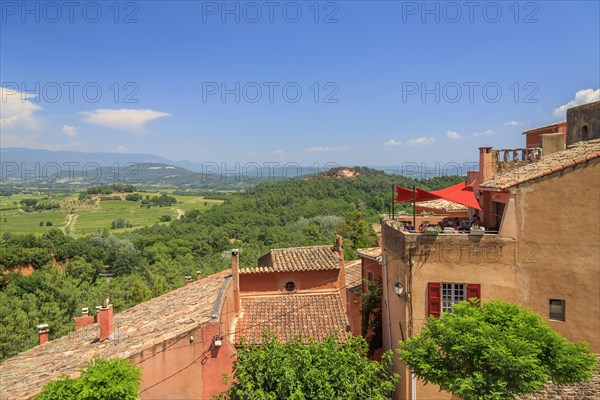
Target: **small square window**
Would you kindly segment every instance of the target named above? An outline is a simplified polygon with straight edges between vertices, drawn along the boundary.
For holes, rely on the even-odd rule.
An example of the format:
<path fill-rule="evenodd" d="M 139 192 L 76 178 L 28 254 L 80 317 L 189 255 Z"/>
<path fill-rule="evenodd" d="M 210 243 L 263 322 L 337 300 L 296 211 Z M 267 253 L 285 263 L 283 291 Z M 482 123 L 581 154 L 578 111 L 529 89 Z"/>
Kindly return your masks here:
<path fill-rule="evenodd" d="M 552 320 L 565 321 L 565 300 L 555 299 L 549 299 L 549 318 Z"/>
<path fill-rule="evenodd" d="M 368 281 L 372 284 L 374 281 L 374 274 L 372 272 L 368 272 L 367 275 L 367 277 Z"/>

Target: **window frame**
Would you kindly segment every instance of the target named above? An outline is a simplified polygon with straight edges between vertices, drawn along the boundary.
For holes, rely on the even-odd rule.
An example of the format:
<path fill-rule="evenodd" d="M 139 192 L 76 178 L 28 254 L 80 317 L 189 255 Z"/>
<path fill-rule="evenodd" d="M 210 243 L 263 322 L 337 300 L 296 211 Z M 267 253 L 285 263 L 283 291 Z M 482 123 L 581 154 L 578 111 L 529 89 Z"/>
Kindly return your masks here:
<path fill-rule="evenodd" d="M 566 300 L 562 299 L 555 299 L 550 298 L 548 303 L 549 305 L 549 320 L 553 321 L 566 322 Z M 561 312 L 560 313 L 556 313 L 552 311 L 553 306 L 560 306 L 561 310 Z M 553 302 L 558 302 L 558 304 L 553 304 Z"/>
<path fill-rule="evenodd" d="M 454 304 L 463 301 L 467 300 L 467 283 L 447 282 L 441 282 L 441 312 L 445 312 L 452 311 Z"/>

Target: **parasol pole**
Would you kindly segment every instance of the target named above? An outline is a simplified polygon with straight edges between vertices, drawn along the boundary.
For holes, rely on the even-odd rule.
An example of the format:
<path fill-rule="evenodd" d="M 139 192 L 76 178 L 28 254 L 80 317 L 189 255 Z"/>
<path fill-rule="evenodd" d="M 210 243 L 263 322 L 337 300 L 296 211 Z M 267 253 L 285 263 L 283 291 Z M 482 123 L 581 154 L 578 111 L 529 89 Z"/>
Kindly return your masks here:
<path fill-rule="evenodd" d="M 393 184 L 392 186 L 392 190 L 391 215 L 393 221 L 395 217 L 395 197 L 394 195 L 396 190 L 395 189 L 395 184 Z"/>
<path fill-rule="evenodd" d="M 416 232 L 417 227 L 416 229 L 416 187 L 417 186 L 413 185 L 413 228 Z"/>

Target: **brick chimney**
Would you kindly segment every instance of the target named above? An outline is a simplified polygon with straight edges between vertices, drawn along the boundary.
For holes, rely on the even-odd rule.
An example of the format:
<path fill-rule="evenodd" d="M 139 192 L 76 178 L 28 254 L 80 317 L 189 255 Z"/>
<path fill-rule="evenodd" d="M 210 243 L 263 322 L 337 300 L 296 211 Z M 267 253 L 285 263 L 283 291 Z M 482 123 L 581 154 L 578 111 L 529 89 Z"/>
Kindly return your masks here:
<path fill-rule="evenodd" d="M 96 321 L 95 320 L 94 316 L 90 316 L 89 313 L 89 309 L 87 308 L 82 308 L 82 315 L 79 317 L 75 317 L 74 319 L 75 327 L 75 331 L 77 331 L 86 327 L 94 323 Z"/>
<path fill-rule="evenodd" d="M 47 343 L 49 339 L 49 328 L 48 324 L 39 324 L 41 325 L 37 325 L 39 342 L 39 346 Z"/>
<path fill-rule="evenodd" d="M 234 299 L 234 304 L 235 316 L 239 316 L 241 305 L 240 297 L 239 276 L 239 249 L 233 249 L 231 254 L 232 254 L 231 264 L 232 268 L 233 289 Z"/>
<path fill-rule="evenodd" d="M 201 271 L 199 270 L 197 271 L 196 272 L 196 280 L 199 281 L 201 280 Z"/>
<path fill-rule="evenodd" d="M 109 303 L 109 299 L 105 298 L 101 307 L 98 312 L 98 321 L 100 325 L 100 336 L 99 340 L 100 342 L 104 341 L 109 338 L 112 334 L 114 330 L 113 313 L 113 306 Z"/>
<path fill-rule="evenodd" d="M 100 310 L 102 309 L 102 306 L 96 306 L 95 309 L 96 314 L 95 314 L 94 318 L 94 322 L 96 323 L 100 322 L 99 321 Z"/>
<path fill-rule="evenodd" d="M 186 277 L 185 275 L 186 285 L 186 286 L 191 284 L 193 282 L 192 280 L 192 276 L 188 275 Z"/>
<path fill-rule="evenodd" d="M 480 147 L 479 150 L 479 183 L 484 182 L 494 176 L 497 167 L 494 158 L 493 151 L 493 147 Z"/>

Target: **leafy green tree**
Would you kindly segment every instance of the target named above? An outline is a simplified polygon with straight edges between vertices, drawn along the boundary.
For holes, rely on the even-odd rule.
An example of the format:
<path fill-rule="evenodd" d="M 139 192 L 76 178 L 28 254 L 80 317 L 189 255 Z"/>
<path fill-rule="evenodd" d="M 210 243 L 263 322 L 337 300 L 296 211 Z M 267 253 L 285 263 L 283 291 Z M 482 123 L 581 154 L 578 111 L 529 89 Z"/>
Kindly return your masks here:
<path fill-rule="evenodd" d="M 363 285 L 367 285 L 367 290 L 361 294 L 361 298 L 362 336 L 365 337 L 369 345 L 368 356 L 373 355 L 375 351 L 381 348 L 383 344 L 382 321 L 382 282 L 380 278 L 377 282 L 364 281 Z"/>
<path fill-rule="evenodd" d="M 367 222 L 362 218 L 363 214 L 358 211 L 352 211 L 346 214 L 346 218 L 342 226 L 337 230 L 344 239 L 345 259 L 357 259 L 356 250 L 359 248 L 363 248 L 370 247 L 376 244 L 376 237 L 373 231 Z"/>
<path fill-rule="evenodd" d="M 64 375 L 57 380 L 50 382 L 44 386 L 41 393 L 35 398 L 39 400 L 135 400 L 139 398 L 141 379 L 141 369 L 127 360 L 117 359 L 106 360 L 97 358 L 86 365 L 81 371 L 82 375 L 77 379 L 72 379 Z"/>
<path fill-rule="evenodd" d="M 481 304 L 475 300 L 455 304 L 452 312 L 443 312 L 439 319 L 430 318 L 419 335 L 401 343 L 398 352 L 401 359 L 417 376 L 427 382 L 437 384 L 443 389 L 466 400 L 508 400 L 540 390 L 547 381 L 563 384 L 581 382 L 591 377 L 596 365 L 596 360 L 585 343 L 571 343 L 543 322 L 540 316 L 515 304 L 497 301 Z"/>
<path fill-rule="evenodd" d="M 323 342 L 304 342 L 299 338 L 286 343 L 279 342 L 274 336 L 265 335 L 262 347 L 244 345 L 238 352 L 234 367 L 233 380 L 228 390 L 220 395 L 218 399 L 290 399 L 294 400 L 317 399 L 329 400 L 334 399 L 388 399 L 399 376 L 388 373 L 388 368 L 391 364 L 391 352 L 384 354 L 382 362 L 370 361 L 366 358 L 367 344 L 362 337 L 349 336 L 345 344 L 341 346 L 334 337 L 329 337 Z"/>

